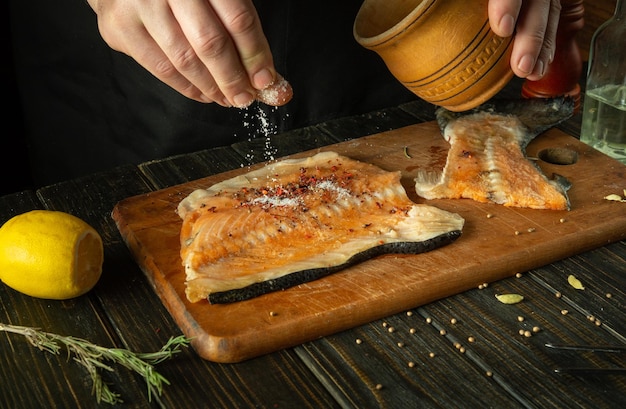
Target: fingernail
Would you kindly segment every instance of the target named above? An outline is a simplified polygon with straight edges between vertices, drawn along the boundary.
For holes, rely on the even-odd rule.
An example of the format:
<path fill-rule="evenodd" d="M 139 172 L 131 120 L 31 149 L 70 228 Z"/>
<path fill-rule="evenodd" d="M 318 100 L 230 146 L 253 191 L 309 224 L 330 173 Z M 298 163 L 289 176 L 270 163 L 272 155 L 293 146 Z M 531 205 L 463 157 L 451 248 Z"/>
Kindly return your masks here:
<path fill-rule="evenodd" d="M 259 90 L 265 89 L 269 86 L 274 82 L 274 78 L 270 70 L 266 69 L 262 69 L 253 76 L 253 80 L 255 88 Z"/>
<path fill-rule="evenodd" d="M 518 69 L 523 72 L 527 74 L 531 74 L 532 73 L 535 62 L 534 58 L 529 55 L 524 55 L 521 59 L 518 64 Z"/>
<path fill-rule="evenodd" d="M 507 37 L 512 35 L 514 31 L 515 25 L 515 20 L 513 16 L 509 14 L 505 14 L 501 19 L 499 23 L 499 29 L 504 37 Z"/>
<path fill-rule="evenodd" d="M 237 95 L 233 98 L 234 104 L 235 106 L 240 108 L 244 108 L 250 105 L 254 101 L 254 97 L 248 92 L 244 92 Z"/>
<path fill-rule="evenodd" d="M 543 61 L 542 60 L 538 60 L 535 66 L 535 71 L 538 76 L 542 78 L 545 73 L 545 65 Z"/>

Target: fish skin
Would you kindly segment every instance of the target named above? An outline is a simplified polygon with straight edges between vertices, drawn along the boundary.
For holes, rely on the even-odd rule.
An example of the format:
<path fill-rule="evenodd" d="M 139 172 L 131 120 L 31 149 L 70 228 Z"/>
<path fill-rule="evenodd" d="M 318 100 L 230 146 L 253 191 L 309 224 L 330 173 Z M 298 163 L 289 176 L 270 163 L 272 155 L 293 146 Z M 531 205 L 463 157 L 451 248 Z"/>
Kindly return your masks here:
<path fill-rule="evenodd" d="M 265 294 L 290 288 L 297 285 L 317 280 L 378 256 L 389 254 L 421 254 L 452 243 L 462 235 L 461 230 L 454 230 L 420 242 L 399 242 L 383 244 L 354 255 L 343 264 L 298 271 L 266 281 L 251 284 L 243 288 L 217 292 L 208 294 L 207 299 L 210 304 L 226 304 L 248 300 Z"/>
<path fill-rule="evenodd" d="M 525 148 L 536 136 L 566 120 L 574 113 L 574 99 L 567 97 L 545 99 L 494 100 L 469 111 L 458 113 L 438 108 L 435 115 L 443 137 L 451 144 L 443 171 L 419 171 L 415 179 L 416 194 L 426 199 L 467 198 L 486 203 L 490 202 L 513 207 L 524 207 L 538 209 L 569 210 L 570 204 L 567 192 L 571 185 L 564 176 L 554 175 L 552 180 L 548 179 L 537 165 L 526 158 Z"/>
<path fill-rule="evenodd" d="M 504 99 L 496 99 L 481 105 L 471 110 L 463 112 L 455 112 L 449 111 L 444 108 L 438 108 L 436 111 L 436 118 L 441 131 L 443 134 L 448 124 L 461 117 L 481 112 L 486 112 L 503 115 L 512 115 L 518 118 L 525 127 L 526 131 L 521 142 L 522 149 L 524 149 L 534 138 L 550 128 L 554 127 L 568 119 L 573 115 L 575 104 L 574 98 L 569 97 L 559 97 L 555 98 Z"/>

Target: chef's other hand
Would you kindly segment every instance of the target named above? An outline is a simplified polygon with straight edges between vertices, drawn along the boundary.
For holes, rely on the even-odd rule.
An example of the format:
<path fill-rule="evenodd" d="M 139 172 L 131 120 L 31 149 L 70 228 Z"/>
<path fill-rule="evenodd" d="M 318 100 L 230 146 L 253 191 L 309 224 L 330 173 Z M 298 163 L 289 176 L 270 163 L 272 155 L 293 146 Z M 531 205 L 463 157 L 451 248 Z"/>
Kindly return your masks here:
<path fill-rule="evenodd" d="M 554 58 L 557 28 L 558 28 L 561 7 L 560 0 L 489 0 L 488 11 L 491 29 L 498 35 L 504 37 L 512 36 L 515 31 L 515 39 L 510 63 L 514 73 L 519 77 L 535 81 L 542 78 L 548 66 Z"/>
<path fill-rule="evenodd" d="M 270 49 L 257 14 L 251 0 L 87 0 L 97 15 L 99 31 L 105 42 L 112 48 L 130 56 L 159 79 L 188 98 L 206 103 L 215 102 L 223 106 L 246 107 L 256 99 L 259 91 L 267 88 L 279 78 L 275 70 Z"/>

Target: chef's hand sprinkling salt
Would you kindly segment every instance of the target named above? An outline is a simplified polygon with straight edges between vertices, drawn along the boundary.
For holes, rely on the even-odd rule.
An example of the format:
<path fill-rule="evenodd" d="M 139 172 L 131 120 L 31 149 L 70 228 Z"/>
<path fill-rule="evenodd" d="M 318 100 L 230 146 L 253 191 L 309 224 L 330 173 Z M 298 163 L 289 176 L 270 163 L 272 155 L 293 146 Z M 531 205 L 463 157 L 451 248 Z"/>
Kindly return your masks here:
<path fill-rule="evenodd" d="M 280 74 L 277 74 L 277 79 L 271 85 L 257 93 L 257 100 L 271 106 L 281 106 L 286 104 L 292 99 L 293 91 L 291 86 L 288 81 L 283 78 Z"/>

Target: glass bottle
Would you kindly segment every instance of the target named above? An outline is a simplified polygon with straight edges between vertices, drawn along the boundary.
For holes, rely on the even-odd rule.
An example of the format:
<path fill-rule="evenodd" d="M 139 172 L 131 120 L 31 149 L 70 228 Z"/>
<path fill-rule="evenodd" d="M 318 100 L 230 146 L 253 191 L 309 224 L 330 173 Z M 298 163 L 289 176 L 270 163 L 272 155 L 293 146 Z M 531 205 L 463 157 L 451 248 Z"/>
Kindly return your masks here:
<path fill-rule="evenodd" d="M 597 29 L 592 38 L 589 56 L 586 89 L 584 98 L 583 115 L 581 133 L 581 141 L 626 164 L 626 11 L 624 7 L 624 0 L 617 0 L 614 15 Z"/>

